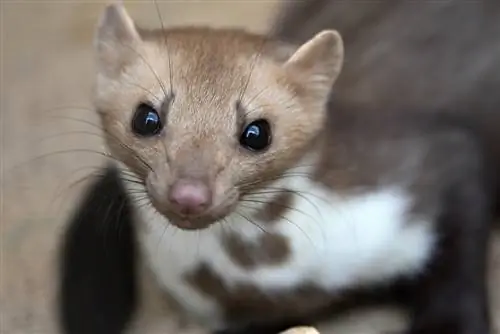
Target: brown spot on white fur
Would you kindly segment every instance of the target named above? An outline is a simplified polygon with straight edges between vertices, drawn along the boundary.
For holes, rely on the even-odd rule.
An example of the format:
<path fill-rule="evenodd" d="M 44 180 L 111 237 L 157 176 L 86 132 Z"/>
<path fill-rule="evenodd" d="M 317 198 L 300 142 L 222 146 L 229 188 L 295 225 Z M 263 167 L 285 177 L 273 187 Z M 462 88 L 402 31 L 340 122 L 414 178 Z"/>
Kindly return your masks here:
<path fill-rule="evenodd" d="M 192 287 L 204 295 L 216 301 L 223 309 L 226 321 L 230 324 L 240 325 L 250 320 L 263 319 L 260 321 L 270 321 L 289 318 L 289 316 L 306 316 L 312 311 L 320 308 L 325 307 L 331 303 L 332 299 L 331 295 L 322 289 L 308 283 L 304 283 L 292 290 L 277 292 L 261 290 L 255 286 L 245 283 L 226 285 L 223 278 L 206 265 L 202 264 L 196 269 L 186 275 L 186 279 Z"/>
<path fill-rule="evenodd" d="M 222 240 L 222 244 L 232 261 L 242 267 L 248 269 L 253 269 L 260 265 L 278 265 L 288 260 L 291 251 L 288 240 L 284 236 L 274 233 L 268 232 L 263 234 L 256 240 L 251 242 L 243 240 L 239 235 L 232 233 L 225 234 Z"/>
<path fill-rule="evenodd" d="M 284 219 L 285 215 L 288 210 L 292 209 L 294 197 L 292 192 L 288 190 L 284 190 L 277 195 L 269 200 L 269 202 L 264 204 L 263 208 L 260 209 L 254 216 L 257 220 L 268 224 L 279 221 Z"/>

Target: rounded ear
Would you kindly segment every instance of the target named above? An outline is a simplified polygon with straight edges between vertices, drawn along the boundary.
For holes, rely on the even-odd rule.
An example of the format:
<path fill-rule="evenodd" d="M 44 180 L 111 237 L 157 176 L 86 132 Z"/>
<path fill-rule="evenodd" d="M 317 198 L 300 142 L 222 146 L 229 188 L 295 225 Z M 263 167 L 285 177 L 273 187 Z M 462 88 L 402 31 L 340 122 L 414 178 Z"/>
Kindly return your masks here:
<path fill-rule="evenodd" d="M 94 47 L 97 58 L 97 63 L 99 71 L 103 71 L 108 75 L 115 75 L 120 72 L 123 67 L 138 55 L 137 49 L 141 42 L 141 38 L 137 30 L 134 22 L 125 9 L 121 1 L 116 1 L 107 5 L 102 14 L 97 27 L 94 37 Z"/>
<path fill-rule="evenodd" d="M 299 47 L 284 64 L 285 69 L 290 71 L 296 75 L 303 85 L 309 92 L 325 95 L 329 94 L 333 84 L 337 79 L 342 69 L 344 57 L 344 48 L 343 41 L 340 34 L 334 30 L 325 30 L 320 32 Z"/>

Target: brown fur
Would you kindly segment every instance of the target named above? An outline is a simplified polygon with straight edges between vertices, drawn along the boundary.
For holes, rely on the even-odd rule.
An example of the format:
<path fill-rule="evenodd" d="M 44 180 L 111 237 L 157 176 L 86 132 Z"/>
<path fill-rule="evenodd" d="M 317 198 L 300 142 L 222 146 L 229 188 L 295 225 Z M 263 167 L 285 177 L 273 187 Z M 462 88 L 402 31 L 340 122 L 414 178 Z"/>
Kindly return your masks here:
<path fill-rule="evenodd" d="M 245 284 L 230 287 L 226 286 L 223 279 L 210 268 L 202 264 L 199 268 L 194 271 L 187 274 L 186 279 L 194 288 L 204 295 L 213 299 L 223 305 L 223 309 L 225 313 L 225 317 L 229 323 L 242 324 L 254 317 L 265 319 L 268 321 L 278 320 L 291 315 L 301 316 L 306 315 L 313 310 L 327 306 L 332 300 L 330 294 L 306 282 L 293 291 L 288 291 L 285 293 L 264 293 L 255 287 Z"/>
<path fill-rule="evenodd" d="M 301 44 L 322 29 L 337 29 L 344 38 L 346 50 L 346 61 L 341 75 L 335 85 L 335 94 L 343 100 L 366 103 L 380 109 L 392 108 L 418 107 L 425 111 L 445 106 L 459 107 L 463 102 L 476 108 L 487 105 L 493 108 L 500 75 L 498 60 L 500 56 L 500 6 L 498 2 L 489 0 L 415 1 L 345 1 L 312 0 L 308 1 L 285 1 L 273 28 L 273 36 L 278 39 Z"/>
<path fill-rule="evenodd" d="M 291 252 L 287 238 L 275 233 L 267 232 L 261 235 L 256 242 L 247 242 L 237 235 L 238 234 L 230 233 L 226 234 L 221 241 L 229 256 L 233 262 L 246 269 L 254 269 L 258 266 L 267 266 L 278 265 L 287 261 Z"/>
<path fill-rule="evenodd" d="M 282 220 L 285 214 L 289 210 L 293 207 L 294 197 L 293 192 L 283 189 L 277 194 L 257 212 L 254 216 L 254 218 L 265 223 L 270 224 L 277 221 Z"/>

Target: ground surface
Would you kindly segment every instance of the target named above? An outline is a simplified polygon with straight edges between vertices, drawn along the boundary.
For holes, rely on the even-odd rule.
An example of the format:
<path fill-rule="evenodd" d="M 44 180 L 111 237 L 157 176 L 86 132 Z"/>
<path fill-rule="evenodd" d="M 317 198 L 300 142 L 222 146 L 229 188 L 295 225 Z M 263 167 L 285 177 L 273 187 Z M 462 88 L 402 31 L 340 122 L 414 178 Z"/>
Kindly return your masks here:
<path fill-rule="evenodd" d="M 71 183 L 86 175 L 100 162 L 98 155 L 73 150 L 78 149 L 100 150 L 101 144 L 96 129 L 59 116 L 95 121 L 95 115 L 89 110 L 92 70 L 91 37 L 98 14 L 105 4 L 101 1 L 45 1 L 39 0 L 19 1 L 1 0 L 1 111 L 1 150 L 0 160 L 2 169 L 0 221 L 1 225 L 0 316 L 0 334 L 55 334 L 52 308 L 54 287 L 53 278 L 54 252 L 69 207 L 82 188 L 78 186 L 70 187 Z M 160 1 L 164 24 L 201 23 L 217 25 L 238 25 L 264 32 L 277 2 L 263 1 Z M 386 310 L 373 310 L 362 314 L 356 313 L 340 322 L 321 328 L 323 333 L 378 333 L 386 329 L 398 328 L 402 322 L 401 317 Z M 147 294 L 144 309 L 148 315 L 139 317 L 135 333 L 148 334 L 163 333 L 203 333 L 197 329 L 185 327 L 172 319 L 152 287 Z M 152 26 L 160 26 L 152 1 L 125 1 L 128 8 L 141 23 Z M 495 296 L 494 313 L 500 319 L 500 287 L 492 292 Z M 494 261 L 496 265 L 496 283 L 500 278 L 500 247 L 496 247 Z M 34 159 L 47 153 L 73 149 L 71 153 L 51 155 L 43 159 Z"/>

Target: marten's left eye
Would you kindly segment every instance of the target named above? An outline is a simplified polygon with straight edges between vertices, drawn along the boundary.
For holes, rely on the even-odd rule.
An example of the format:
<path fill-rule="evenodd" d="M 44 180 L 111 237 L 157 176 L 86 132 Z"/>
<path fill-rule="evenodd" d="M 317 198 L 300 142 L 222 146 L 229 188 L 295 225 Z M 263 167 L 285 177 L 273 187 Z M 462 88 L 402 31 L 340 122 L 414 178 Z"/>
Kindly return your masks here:
<path fill-rule="evenodd" d="M 138 135 L 145 137 L 153 136 L 159 134 L 163 128 L 163 125 L 159 114 L 156 109 L 148 104 L 144 103 L 140 103 L 137 107 L 134 115 L 132 121 L 132 130 Z"/>

